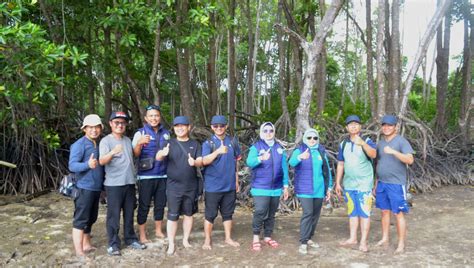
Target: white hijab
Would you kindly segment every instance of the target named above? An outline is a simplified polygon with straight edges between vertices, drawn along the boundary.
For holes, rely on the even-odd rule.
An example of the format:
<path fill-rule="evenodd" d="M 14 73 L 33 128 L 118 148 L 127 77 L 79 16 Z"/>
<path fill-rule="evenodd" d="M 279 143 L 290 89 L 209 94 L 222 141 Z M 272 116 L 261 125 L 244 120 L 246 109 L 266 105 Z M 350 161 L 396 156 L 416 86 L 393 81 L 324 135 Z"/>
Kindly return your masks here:
<path fill-rule="evenodd" d="M 265 138 L 264 131 L 263 131 L 266 126 L 270 126 L 273 130 L 275 134 L 275 129 L 274 125 L 270 122 L 264 122 L 260 127 L 260 131 L 259 133 L 260 139 L 264 141 L 267 145 L 271 147 L 275 143 L 275 139 L 274 138 L 270 140 L 266 140 Z"/>

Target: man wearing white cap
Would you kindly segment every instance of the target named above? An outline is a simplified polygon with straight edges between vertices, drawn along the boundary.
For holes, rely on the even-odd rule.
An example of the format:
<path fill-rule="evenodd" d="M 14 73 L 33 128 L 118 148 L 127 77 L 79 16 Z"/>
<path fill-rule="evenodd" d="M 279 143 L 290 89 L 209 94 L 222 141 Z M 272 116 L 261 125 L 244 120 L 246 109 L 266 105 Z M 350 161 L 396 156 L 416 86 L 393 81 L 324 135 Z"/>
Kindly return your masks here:
<path fill-rule="evenodd" d="M 76 256 L 82 258 L 86 258 L 85 254 L 95 249 L 91 243 L 91 238 L 90 234 L 92 225 L 96 222 L 98 215 L 100 195 L 103 187 L 104 173 L 103 167 L 99 165 L 98 160 L 99 156 L 98 143 L 103 127 L 101 120 L 97 114 L 90 114 L 85 117 L 81 129 L 86 134 L 71 145 L 69 163 L 69 170 L 75 173 L 77 182 L 76 184 L 77 190 L 77 194 L 74 200 L 75 209 L 74 214 L 72 235 Z"/>

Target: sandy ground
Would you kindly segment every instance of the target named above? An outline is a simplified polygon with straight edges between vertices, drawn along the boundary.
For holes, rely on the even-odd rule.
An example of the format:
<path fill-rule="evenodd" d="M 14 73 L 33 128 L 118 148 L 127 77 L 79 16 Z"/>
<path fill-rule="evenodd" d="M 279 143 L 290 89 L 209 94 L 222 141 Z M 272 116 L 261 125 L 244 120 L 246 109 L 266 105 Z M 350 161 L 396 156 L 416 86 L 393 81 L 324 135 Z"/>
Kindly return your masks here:
<path fill-rule="evenodd" d="M 106 254 L 105 207 L 101 206 L 98 222 L 93 229 L 93 242 L 99 249 L 88 255 L 94 260 L 86 265 L 95 266 L 178 266 L 182 267 L 201 266 L 226 267 L 230 266 L 271 267 L 289 266 L 336 267 L 377 267 L 382 266 L 415 267 L 437 266 L 446 267 L 474 267 L 473 253 L 474 249 L 474 186 L 450 186 L 438 189 L 430 193 L 415 195 L 412 210 L 407 217 L 408 225 L 408 241 L 406 252 L 401 255 L 393 255 L 396 244 L 396 230 L 394 225 L 391 226 L 391 239 L 390 248 L 385 250 L 373 246 L 381 237 L 380 212 L 375 210 L 372 220 L 368 253 L 363 253 L 355 249 L 339 248 L 337 244 L 348 236 L 348 222 L 344 208 L 333 209 L 332 214 L 325 210 L 317 228 L 315 240 L 321 245 L 320 249 L 310 251 L 308 255 L 304 256 L 298 253 L 299 222 L 300 212 L 296 212 L 290 215 L 277 215 L 276 227 L 274 238 L 282 244 L 277 250 L 265 246 L 260 253 L 255 253 L 250 250 L 251 236 L 251 211 L 240 207 L 235 214 L 234 238 L 242 245 L 238 248 L 232 248 L 223 243 L 224 234 L 220 220 L 216 220 L 213 248 L 212 252 L 201 250 L 203 218 L 202 210 L 196 216 L 191 242 L 195 246 L 191 249 L 184 249 L 180 244 L 175 255 L 171 257 L 165 255 L 166 247 L 164 240 L 154 240 L 145 251 L 122 249 L 122 257 L 111 257 Z M 74 202 L 55 193 L 51 193 L 23 203 L 11 203 L 4 206 L 6 197 L 0 197 L 0 241 L 0 266 L 83 266 L 74 256 L 71 237 L 71 221 Z M 150 219 L 148 229 L 151 235 L 153 224 Z"/>

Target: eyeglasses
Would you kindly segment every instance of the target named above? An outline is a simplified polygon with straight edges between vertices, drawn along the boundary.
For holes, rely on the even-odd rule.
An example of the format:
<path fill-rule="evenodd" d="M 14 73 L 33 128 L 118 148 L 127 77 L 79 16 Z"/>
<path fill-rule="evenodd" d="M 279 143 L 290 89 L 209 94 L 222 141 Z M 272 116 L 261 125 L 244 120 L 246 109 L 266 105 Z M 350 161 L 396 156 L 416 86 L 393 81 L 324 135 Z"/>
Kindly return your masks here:
<path fill-rule="evenodd" d="M 318 139 L 318 137 L 316 136 L 310 136 L 306 138 L 308 139 L 306 140 L 312 140 L 310 139 L 317 141 Z"/>
<path fill-rule="evenodd" d="M 212 125 L 212 127 L 217 129 L 218 128 L 224 128 L 227 126 L 224 124 L 216 124 Z"/>
<path fill-rule="evenodd" d="M 112 123 L 116 126 L 123 125 L 121 126 L 126 126 L 128 123 L 125 121 L 112 121 Z"/>
<path fill-rule="evenodd" d="M 147 112 L 148 111 L 151 110 L 156 110 L 160 111 L 160 107 L 159 105 L 155 105 L 153 104 L 146 107 Z"/>
<path fill-rule="evenodd" d="M 272 133 L 275 131 L 272 129 L 265 129 L 264 128 L 263 133 Z"/>

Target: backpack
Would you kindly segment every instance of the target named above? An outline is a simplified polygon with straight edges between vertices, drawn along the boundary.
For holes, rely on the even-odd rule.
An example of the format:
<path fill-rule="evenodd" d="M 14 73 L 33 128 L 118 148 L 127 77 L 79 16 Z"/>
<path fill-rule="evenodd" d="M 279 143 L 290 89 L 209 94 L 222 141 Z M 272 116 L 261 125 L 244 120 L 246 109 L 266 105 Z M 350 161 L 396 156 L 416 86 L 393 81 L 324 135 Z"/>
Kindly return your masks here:
<path fill-rule="evenodd" d="M 372 166 L 373 169 L 374 167 L 374 159 L 370 158 L 365 151 L 365 150 L 362 149 L 363 152 L 367 159 L 370 163 Z M 348 142 L 348 139 L 344 139 L 341 146 L 342 151 L 344 154 L 344 151 L 345 147 Z M 367 141 L 370 137 L 366 136 L 368 137 L 363 137 L 364 141 L 367 142 Z"/>
<path fill-rule="evenodd" d="M 67 175 L 64 175 L 59 185 L 59 187 L 58 192 L 66 197 L 75 198 L 76 192 L 77 194 L 76 187 L 76 178 L 74 173 L 71 173 Z"/>
<path fill-rule="evenodd" d="M 213 153 L 217 148 L 217 146 L 216 143 L 211 139 L 213 138 L 210 138 L 206 141 L 210 144 L 211 148 L 211 152 L 209 153 Z M 234 151 L 234 155 L 236 151 L 235 147 L 236 149 L 238 146 L 236 137 L 232 137 L 234 138 L 231 138 L 231 143 L 230 143 Z M 235 158 L 235 155 L 234 156 Z"/>

